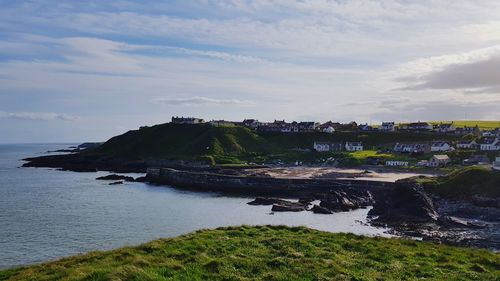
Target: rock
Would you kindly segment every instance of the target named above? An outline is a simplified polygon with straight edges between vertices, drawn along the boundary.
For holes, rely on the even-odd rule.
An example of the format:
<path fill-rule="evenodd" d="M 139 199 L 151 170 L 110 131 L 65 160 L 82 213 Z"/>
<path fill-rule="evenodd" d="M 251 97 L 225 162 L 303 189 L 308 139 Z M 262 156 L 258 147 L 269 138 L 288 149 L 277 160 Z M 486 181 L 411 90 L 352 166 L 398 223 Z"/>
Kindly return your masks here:
<path fill-rule="evenodd" d="M 247 204 L 252 205 L 268 205 L 279 204 L 283 204 L 288 201 L 280 199 L 273 198 L 257 197 L 256 199 L 252 201 L 247 203 Z"/>
<path fill-rule="evenodd" d="M 449 226 L 473 228 L 478 229 L 487 227 L 486 226 L 486 224 L 469 220 L 452 216 L 448 216 L 440 218 L 440 222 L 446 226 Z"/>
<path fill-rule="evenodd" d="M 300 203 L 304 204 L 305 205 L 309 205 L 313 200 L 314 202 L 314 198 L 301 198 L 297 201 Z"/>
<path fill-rule="evenodd" d="M 307 209 L 306 208 L 303 204 L 291 202 L 289 202 L 285 204 L 274 204 L 272 207 L 272 211 L 275 212 L 297 212 L 304 211 Z"/>
<path fill-rule="evenodd" d="M 134 178 L 130 176 L 119 175 L 115 174 L 111 174 L 111 175 L 104 176 L 96 178 L 96 180 L 112 180 L 116 181 L 119 180 L 130 181 L 134 181 Z"/>
<path fill-rule="evenodd" d="M 137 182 L 148 182 L 148 181 L 147 177 L 143 176 L 141 177 L 135 178 L 134 181 Z"/>
<path fill-rule="evenodd" d="M 431 222 L 437 220 L 439 216 L 430 197 L 425 192 L 422 188 L 415 183 L 407 181 L 397 181 L 394 190 L 382 196 L 379 194 L 373 209 L 369 211 L 369 216 L 378 216 L 377 220 L 382 222 L 391 223 L 405 222 L 406 223 Z"/>
<path fill-rule="evenodd" d="M 118 181 L 114 182 L 108 184 L 110 185 L 119 185 L 125 183 L 122 181 Z"/>
<path fill-rule="evenodd" d="M 333 212 L 326 208 L 322 207 L 318 205 L 313 205 L 313 207 L 311 209 L 312 212 L 320 214 L 332 214 Z"/>

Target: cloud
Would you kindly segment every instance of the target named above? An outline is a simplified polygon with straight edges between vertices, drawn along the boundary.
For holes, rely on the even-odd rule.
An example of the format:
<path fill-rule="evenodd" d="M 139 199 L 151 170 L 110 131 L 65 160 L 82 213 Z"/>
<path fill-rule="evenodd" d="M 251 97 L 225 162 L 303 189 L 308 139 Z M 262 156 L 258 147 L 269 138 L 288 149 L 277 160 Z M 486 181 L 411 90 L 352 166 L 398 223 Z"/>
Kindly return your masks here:
<path fill-rule="evenodd" d="M 397 77 L 395 80 L 399 82 L 407 84 L 396 90 L 424 90 L 428 89 L 435 90 L 466 90 L 470 93 L 496 93 L 500 92 L 500 46 L 496 46 L 457 55 L 451 55 L 429 58 L 410 63 L 404 66 L 415 72 L 409 75 Z"/>
<path fill-rule="evenodd" d="M 74 116 L 62 113 L 44 112 L 8 112 L 0 111 L 0 118 L 7 118 L 23 120 L 37 120 L 48 121 L 53 120 L 74 121 L 78 119 L 78 118 Z"/>
<path fill-rule="evenodd" d="M 159 98 L 154 101 L 165 104 L 174 105 L 182 105 L 186 106 L 199 105 L 251 105 L 254 103 L 248 100 L 228 99 L 217 99 L 198 96 L 194 96 L 196 97 L 176 98 L 172 97 L 168 98 Z"/>

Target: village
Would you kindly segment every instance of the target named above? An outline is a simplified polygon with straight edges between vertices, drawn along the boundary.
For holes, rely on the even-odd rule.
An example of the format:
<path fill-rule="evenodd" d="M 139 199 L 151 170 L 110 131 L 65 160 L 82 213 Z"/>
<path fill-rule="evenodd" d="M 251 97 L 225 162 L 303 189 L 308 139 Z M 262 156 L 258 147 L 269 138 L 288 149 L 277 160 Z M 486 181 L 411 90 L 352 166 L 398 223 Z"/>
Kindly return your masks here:
<path fill-rule="evenodd" d="M 366 164 L 408 168 L 442 168 L 452 164 L 462 166 L 480 165 L 489 166 L 493 169 L 500 170 L 500 124 L 495 128 L 484 129 L 477 126 L 459 126 L 451 122 L 417 122 L 407 123 L 383 122 L 379 125 L 358 124 L 354 121 L 347 123 L 334 122 L 330 121 L 322 123 L 312 121 L 306 122 L 287 122 L 283 120 L 276 120 L 272 122 L 260 122 L 255 119 L 246 119 L 242 121 L 234 121 L 218 120 L 206 121 L 200 118 L 188 117 L 172 117 L 171 122 L 175 124 L 207 124 L 217 127 L 243 126 L 262 134 L 312 133 L 333 134 L 337 132 L 352 132 L 365 133 L 376 132 L 396 135 L 406 133 L 412 133 L 432 135 L 433 141 L 418 141 L 396 142 L 390 145 L 365 147 L 363 141 L 347 139 L 340 141 L 332 142 L 320 140 L 316 140 L 311 143 L 309 149 L 320 154 L 347 152 L 359 153 L 376 150 L 376 154 L 367 157 Z M 451 155 L 458 155 L 462 156 L 459 164 L 452 160 Z M 443 140 L 445 136 L 455 136 L 454 140 Z M 395 157 L 386 157 L 390 153 Z"/>

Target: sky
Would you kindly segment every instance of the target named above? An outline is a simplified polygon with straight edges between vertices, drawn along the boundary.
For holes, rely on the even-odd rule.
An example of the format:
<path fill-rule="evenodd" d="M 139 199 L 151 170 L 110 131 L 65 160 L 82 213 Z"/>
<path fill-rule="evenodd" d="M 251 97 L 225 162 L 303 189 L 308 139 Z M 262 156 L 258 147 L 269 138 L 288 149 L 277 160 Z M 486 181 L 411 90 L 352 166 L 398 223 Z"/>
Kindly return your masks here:
<path fill-rule="evenodd" d="M 272 0 L 112 1 L 0 1 L 0 143 L 104 141 L 113 136 L 141 126 L 168 122 L 172 116 L 192 116 L 207 119 L 241 120 L 252 117 L 266 122 L 278 119 L 305 121 L 355 121 L 375 124 L 384 121 L 448 120 L 468 119 L 500 120 L 500 1 L 482 0 L 417 0 L 336 0 Z"/>

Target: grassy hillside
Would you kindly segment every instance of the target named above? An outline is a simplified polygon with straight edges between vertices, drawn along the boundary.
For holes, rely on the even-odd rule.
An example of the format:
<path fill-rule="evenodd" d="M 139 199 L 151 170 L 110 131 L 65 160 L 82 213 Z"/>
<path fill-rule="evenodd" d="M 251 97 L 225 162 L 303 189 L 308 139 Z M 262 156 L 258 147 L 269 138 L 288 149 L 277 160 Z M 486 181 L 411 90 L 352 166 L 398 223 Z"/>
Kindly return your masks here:
<path fill-rule="evenodd" d="M 154 159 L 187 159 L 196 160 L 203 159 L 218 163 L 264 162 L 269 160 L 278 159 L 289 161 L 301 160 L 306 161 L 314 159 L 318 156 L 313 153 L 298 152 L 297 149 L 310 149 L 315 141 L 343 142 L 348 141 L 362 141 L 367 149 L 382 147 L 391 145 L 395 142 L 430 141 L 438 139 L 456 140 L 458 136 L 449 136 L 420 133 L 340 132 L 332 134 L 318 132 L 304 133 L 289 133 L 259 134 L 247 128 L 234 126 L 230 127 L 215 127 L 208 125 L 181 125 L 168 123 L 127 132 L 122 135 L 112 138 L 91 154 L 141 160 Z"/>
<path fill-rule="evenodd" d="M 482 167 L 477 167 L 473 166 L 454 171 L 444 177 L 420 179 L 420 182 L 426 186 L 430 191 L 445 197 L 454 197 L 458 198 L 463 197 L 468 197 L 474 195 L 478 195 L 492 197 L 500 197 L 500 171 L 494 171 L 490 169 Z"/>
<path fill-rule="evenodd" d="M 248 227 L 247 226 L 200 231 L 175 238 L 158 240 L 135 247 L 129 247 L 107 252 L 98 252 L 72 257 L 49 263 L 5 271 L 0 271 L 0 280 L 197 280 L 424 280 L 497 280 L 500 275 L 500 254 L 483 250 L 460 248 L 402 239 L 371 238 L 349 234 L 336 234 L 317 231 L 301 227 L 266 226 Z"/>

